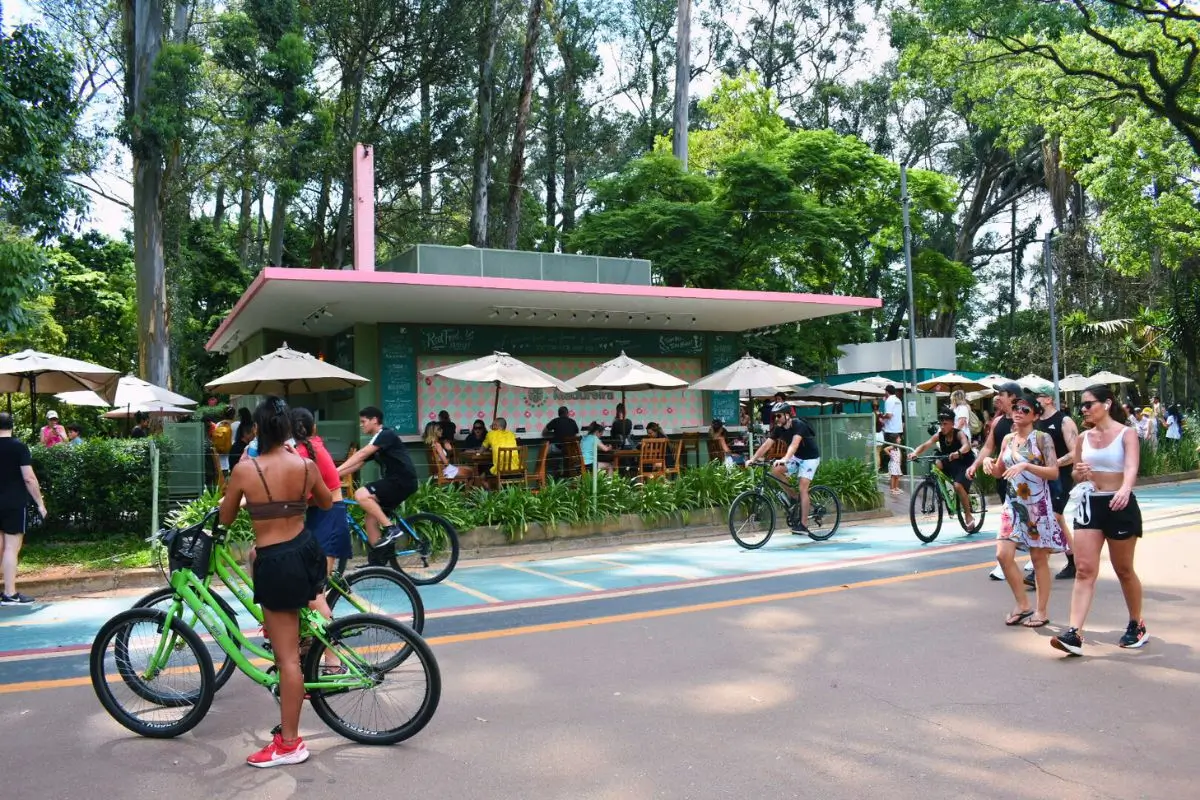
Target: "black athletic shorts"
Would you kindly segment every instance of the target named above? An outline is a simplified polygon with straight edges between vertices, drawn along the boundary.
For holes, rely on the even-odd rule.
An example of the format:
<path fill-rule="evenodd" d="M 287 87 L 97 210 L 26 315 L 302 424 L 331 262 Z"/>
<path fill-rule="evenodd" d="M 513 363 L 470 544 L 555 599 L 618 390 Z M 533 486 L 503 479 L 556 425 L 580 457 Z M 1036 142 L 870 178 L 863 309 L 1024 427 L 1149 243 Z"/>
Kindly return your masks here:
<path fill-rule="evenodd" d="M 1127 505 L 1117 512 L 1110 508 L 1111 495 L 1099 495 L 1091 494 L 1086 500 L 1081 502 L 1076 510 L 1073 522 L 1076 529 L 1092 529 L 1102 531 L 1106 538 L 1120 540 L 1143 536 L 1142 519 L 1136 497 L 1131 494 Z"/>
<path fill-rule="evenodd" d="M 23 507 L 12 509 L 0 509 L 0 532 L 13 535 L 21 535 L 26 532 L 27 518 L 27 509 Z"/>
<path fill-rule="evenodd" d="M 415 479 L 409 481 L 401 479 L 382 479 L 366 484 L 365 488 L 374 496 L 384 512 L 389 515 L 410 496 L 417 491 L 418 484 Z"/>
<path fill-rule="evenodd" d="M 274 611 L 296 610 L 306 607 L 323 589 L 326 576 L 326 559 L 313 534 L 306 527 L 301 533 L 289 541 L 257 548 L 253 569 L 254 601 L 265 608 Z"/>

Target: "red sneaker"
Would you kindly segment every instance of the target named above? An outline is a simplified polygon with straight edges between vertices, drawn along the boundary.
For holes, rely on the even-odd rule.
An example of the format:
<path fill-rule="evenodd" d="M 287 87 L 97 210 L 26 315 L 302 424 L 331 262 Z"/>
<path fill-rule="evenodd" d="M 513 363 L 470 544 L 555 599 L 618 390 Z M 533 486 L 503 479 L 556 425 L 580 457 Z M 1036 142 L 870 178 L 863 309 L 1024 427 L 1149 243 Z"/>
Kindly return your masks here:
<path fill-rule="evenodd" d="M 248 757 L 247 764 L 253 767 L 265 768 L 283 765 L 299 764 L 307 760 L 309 756 L 309 752 L 302 739 L 298 737 L 292 744 L 290 748 L 285 746 L 281 734 L 275 734 L 270 744 Z"/>

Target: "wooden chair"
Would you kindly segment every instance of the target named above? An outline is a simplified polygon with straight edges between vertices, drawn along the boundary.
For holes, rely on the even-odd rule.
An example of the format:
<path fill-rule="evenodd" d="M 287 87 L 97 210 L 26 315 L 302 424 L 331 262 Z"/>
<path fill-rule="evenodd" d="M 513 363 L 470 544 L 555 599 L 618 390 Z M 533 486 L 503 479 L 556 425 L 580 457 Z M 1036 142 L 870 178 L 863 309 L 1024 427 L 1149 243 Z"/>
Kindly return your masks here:
<path fill-rule="evenodd" d="M 562 446 L 563 455 L 562 470 L 561 474 L 563 478 L 577 477 L 583 475 L 583 460 L 580 442 L 578 440 L 566 441 Z"/>
<path fill-rule="evenodd" d="M 701 434 L 694 431 L 692 432 L 686 432 L 681 435 L 680 440 L 682 443 L 682 450 L 684 461 L 689 453 L 695 453 L 695 465 L 700 466 L 700 444 Z M 676 463 L 682 465 L 678 459 Z"/>
<path fill-rule="evenodd" d="M 681 473 L 683 453 L 684 451 L 684 443 L 683 439 L 679 439 L 674 443 L 673 456 L 674 465 L 670 466 L 670 459 L 666 459 L 664 471 L 668 477 L 679 477 Z"/>
<path fill-rule="evenodd" d="M 668 439 L 649 438 L 641 441 L 639 456 L 639 473 L 643 478 L 662 477 L 666 475 L 666 449 L 668 445 Z"/>
<path fill-rule="evenodd" d="M 465 485 L 468 479 L 461 474 L 453 478 L 447 478 L 443 473 L 443 469 L 446 465 L 438 457 L 436 452 L 433 447 L 429 447 L 429 457 L 430 471 L 435 477 L 437 486 L 452 485 Z"/>
<path fill-rule="evenodd" d="M 520 446 L 515 448 L 499 448 L 495 451 L 494 462 L 497 472 L 491 476 L 498 489 L 506 485 L 516 485 L 527 486 L 528 482 L 526 470 L 526 464 L 528 453 L 528 446 Z"/>
<path fill-rule="evenodd" d="M 550 445 L 547 441 L 541 446 L 534 471 L 527 476 L 527 485 L 532 485 L 532 491 L 535 493 L 547 484 L 547 463 L 549 455 Z"/>

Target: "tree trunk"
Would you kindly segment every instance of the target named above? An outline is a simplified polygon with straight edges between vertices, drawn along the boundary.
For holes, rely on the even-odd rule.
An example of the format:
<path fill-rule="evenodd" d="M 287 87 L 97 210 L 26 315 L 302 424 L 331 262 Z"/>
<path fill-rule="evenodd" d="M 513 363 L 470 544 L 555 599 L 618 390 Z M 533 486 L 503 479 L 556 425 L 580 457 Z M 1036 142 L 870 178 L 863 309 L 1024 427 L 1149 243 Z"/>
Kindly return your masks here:
<path fill-rule="evenodd" d="M 547 239 L 543 249 L 548 252 L 555 252 L 557 239 L 556 230 L 558 210 L 557 203 L 558 119 L 557 98 L 553 81 L 547 81 L 546 113 L 545 117 L 546 127 L 546 161 L 545 196 Z"/>
<path fill-rule="evenodd" d="M 478 128 L 474 154 L 474 170 L 472 194 L 472 208 L 469 237 L 472 245 L 478 247 L 486 247 L 488 242 L 488 198 L 493 141 L 492 122 L 492 107 L 494 91 L 494 60 L 499 28 L 500 0 L 491 0 L 487 6 L 487 15 L 481 28 L 479 74 L 477 97 Z"/>
<path fill-rule="evenodd" d="M 365 76 L 365 66 L 360 63 L 354 77 L 354 102 L 350 126 L 346 139 L 349 152 L 345 162 L 346 170 L 343 177 L 341 196 L 334 242 L 333 269 L 341 269 L 345 259 L 349 234 L 349 221 L 351 200 L 353 195 L 352 174 L 353 150 L 358 138 L 362 111 L 362 87 Z"/>
<path fill-rule="evenodd" d="M 277 183 L 275 187 L 268 253 L 268 263 L 272 266 L 282 266 L 284 246 L 284 237 L 287 221 L 287 208 L 290 201 L 290 191 L 282 185 Z"/>
<path fill-rule="evenodd" d="M 248 133 L 243 137 L 242 144 L 243 163 L 240 180 L 239 217 L 237 235 L 237 255 L 242 266 L 248 266 L 253 209 L 252 202 L 253 167 L 250 135 Z"/>
<path fill-rule="evenodd" d="M 1017 224 L 1017 203 L 1014 198 L 1011 209 L 1010 218 L 1010 239 L 1013 248 L 1011 256 L 1010 273 L 1010 283 L 1008 301 L 1008 338 L 1011 342 L 1015 335 L 1016 286 L 1021 252 L 1016 246 Z"/>
<path fill-rule="evenodd" d="M 213 228 L 219 231 L 223 224 L 225 211 L 225 185 L 223 181 L 219 180 L 216 187 L 215 206 L 212 220 Z"/>
<path fill-rule="evenodd" d="M 421 223 L 423 228 L 429 225 L 432 215 L 433 203 L 432 180 L 433 167 L 432 140 L 432 110 L 431 87 L 427 77 L 423 75 L 420 87 L 420 193 Z"/>
<path fill-rule="evenodd" d="M 515 126 L 509 177 L 509 189 L 506 206 L 504 247 L 511 250 L 516 249 L 520 225 L 522 192 L 524 173 L 524 155 L 528 121 L 531 107 L 535 50 L 540 31 L 540 21 L 544 0 L 530 0 L 523 57 L 522 83 Z"/>
<path fill-rule="evenodd" d="M 309 261 L 309 268 L 320 268 L 324 266 L 325 258 L 325 227 L 333 174 L 327 169 L 323 172 L 321 187 L 318 200 L 314 225 L 313 241 Z"/>
<path fill-rule="evenodd" d="M 143 136 L 138 122 L 145 110 L 154 65 L 163 42 L 164 9 L 162 0 L 124 0 L 124 40 L 126 48 L 126 100 L 133 165 L 134 251 L 138 313 L 138 349 L 139 373 L 143 379 L 160 386 L 167 385 L 170 373 L 163 238 L 162 196 L 163 153 L 153 140 Z"/>

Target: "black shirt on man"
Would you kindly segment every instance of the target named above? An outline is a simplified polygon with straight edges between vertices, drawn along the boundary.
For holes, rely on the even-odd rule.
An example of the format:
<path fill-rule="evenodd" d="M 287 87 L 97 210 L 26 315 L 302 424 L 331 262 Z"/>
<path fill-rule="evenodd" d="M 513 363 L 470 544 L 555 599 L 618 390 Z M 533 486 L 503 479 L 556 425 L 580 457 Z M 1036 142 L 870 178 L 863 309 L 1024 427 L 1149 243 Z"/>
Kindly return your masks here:
<path fill-rule="evenodd" d="M 577 438 L 579 434 L 579 428 L 574 419 L 564 416 L 559 416 L 550 421 L 545 430 L 545 435 L 555 443 L 559 445 Z"/>
<path fill-rule="evenodd" d="M 771 430 L 770 438 L 776 441 L 780 441 L 789 446 L 793 437 L 797 435 L 803 437 L 795 454 L 795 458 L 802 460 L 820 459 L 820 452 L 815 440 L 815 433 L 809 425 L 799 418 L 793 418 L 784 426 L 776 427 Z"/>
<path fill-rule="evenodd" d="M 377 451 L 372 458 L 380 465 L 383 479 L 403 483 L 415 483 L 417 479 L 416 470 L 404 444 L 394 430 L 384 426 L 375 434 L 370 443 L 376 447 Z"/>
<path fill-rule="evenodd" d="M 31 499 L 26 488 L 22 467 L 31 465 L 31 454 L 29 448 L 20 440 L 10 437 L 0 437 L 0 510 L 12 510 L 25 508 Z"/>

